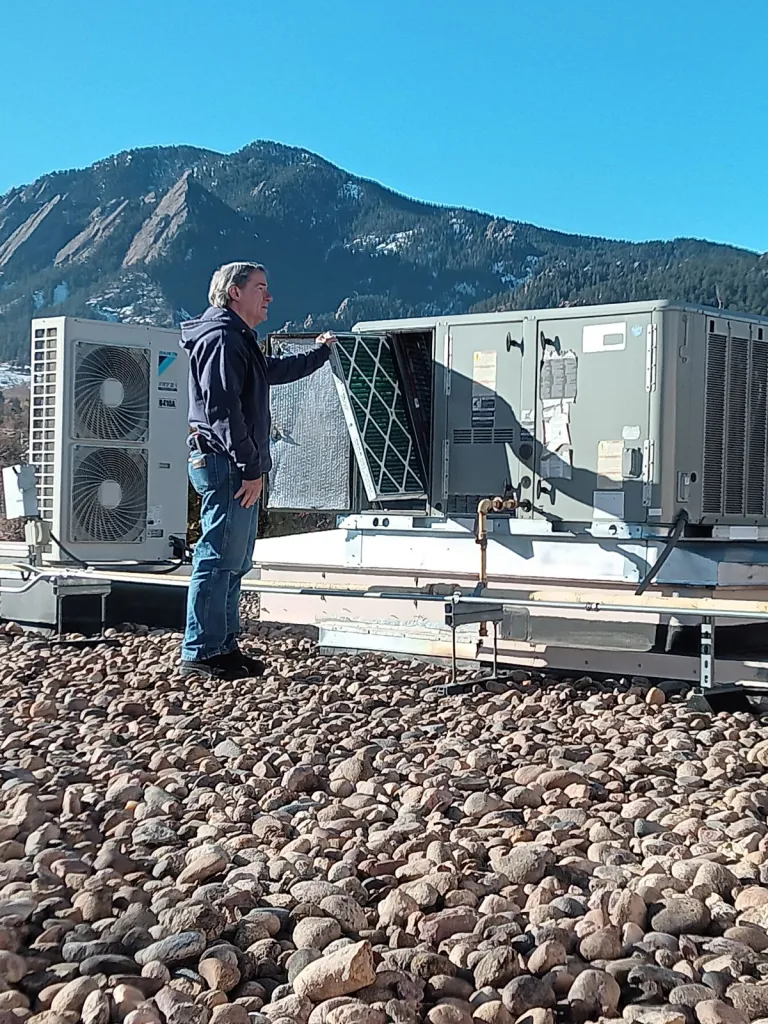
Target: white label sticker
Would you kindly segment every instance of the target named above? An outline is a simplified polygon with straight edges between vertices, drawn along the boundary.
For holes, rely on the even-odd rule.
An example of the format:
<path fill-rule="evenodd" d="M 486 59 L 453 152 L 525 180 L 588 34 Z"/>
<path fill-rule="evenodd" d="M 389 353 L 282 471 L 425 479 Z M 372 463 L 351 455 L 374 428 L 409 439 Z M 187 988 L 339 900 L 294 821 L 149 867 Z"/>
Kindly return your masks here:
<path fill-rule="evenodd" d="M 621 520 L 624 516 L 624 491 L 593 491 L 593 518 L 596 520 Z"/>
<path fill-rule="evenodd" d="M 556 400 L 575 401 L 577 394 L 578 366 L 576 352 L 568 351 L 562 353 L 550 352 L 548 348 L 541 363 L 539 383 L 539 395 L 542 400 Z"/>
<path fill-rule="evenodd" d="M 556 452 L 563 447 L 569 447 L 571 443 L 569 416 L 569 406 L 565 403 L 559 404 L 555 407 L 543 409 L 543 429 L 545 445 L 552 452 Z"/>
<path fill-rule="evenodd" d="M 486 388 L 491 391 L 495 391 L 496 385 L 497 352 L 492 351 L 475 351 L 473 355 L 473 393 L 482 388 Z"/>
<path fill-rule="evenodd" d="M 597 474 L 600 479 L 600 485 L 602 489 L 613 488 L 621 488 L 623 479 L 623 463 L 624 441 L 602 440 L 598 442 L 597 465 Z"/>
<path fill-rule="evenodd" d="M 731 526 L 729 529 L 729 536 L 731 540 L 754 541 L 758 540 L 759 536 L 759 532 L 758 527 L 748 526 Z"/>
<path fill-rule="evenodd" d="M 623 426 L 622 433 L 622 439 L 631 441 L 640 439 L 641 435 L 641 430 L 640 426 L 633 425 Z"/>
<path fill-rule="evenodd" d="M 584 326 L 582 334 L 582 350 L 586 353 L 617 351 L 625 349 L 626 345 L 626 322 L 620 322 L 609 324 L 593 324 Z"/>
<path fill-rule="evenodd" d="M 472 404 L 472 417 L 471 422 L 473 428 L 492 428 L 495 424 L 496 405 L 497 353 L 492 351 L 474 351 L 473 356 Z"/>
<path fill-rule="evenodd" d="M 149 525 L 159 528 L 162 524 L 162 506 L 158 504 L 149 507 L 147 521 Z"/>

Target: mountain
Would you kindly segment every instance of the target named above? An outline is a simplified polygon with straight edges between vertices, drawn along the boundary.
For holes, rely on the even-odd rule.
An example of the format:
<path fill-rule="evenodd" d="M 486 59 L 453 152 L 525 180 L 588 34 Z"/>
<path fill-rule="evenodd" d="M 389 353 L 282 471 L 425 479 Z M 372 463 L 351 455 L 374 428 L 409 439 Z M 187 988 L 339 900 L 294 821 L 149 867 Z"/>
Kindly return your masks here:
<path fill-rule="evenodd" d="M 408 199 L 377 184 L 353 176 L 308 151 L 260 141 L 230 155 L 189 147 L 156 147 L 120 153 L 85 169 L 51 173 L 0 198 L 0 360 L 27 361 L 30 317 L 62 313 L 169 327 L 204 308 L 211 271 L 220 263 L 238 259 L 254 259 L 268 266 L 274 296 L 269 327 L 347 328 L 365 318 L 526 308 L 665 297 L 768 313 L 768 257 L 738 248 L 690 239 L 635 243 L 564 234 L 463 209 L 436 206 Z"/>

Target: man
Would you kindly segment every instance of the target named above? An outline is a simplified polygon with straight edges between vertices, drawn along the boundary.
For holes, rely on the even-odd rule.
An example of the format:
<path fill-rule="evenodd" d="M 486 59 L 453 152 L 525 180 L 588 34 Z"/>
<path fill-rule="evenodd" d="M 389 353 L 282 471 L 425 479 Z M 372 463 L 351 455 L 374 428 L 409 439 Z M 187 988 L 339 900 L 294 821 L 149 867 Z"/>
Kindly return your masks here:
<path fill-rule="evenodd" d="M 186 627 L 182 650 L 181 675 L 199 674 L 229 680 L 261 675 L 264 665 L 245 655 L 238 648 L 240 588 L 243 576 L 251 569 L 263 477 L 271 470 L 269 386 L 294 382 L 313 373 L 328 360 L 334 335 L 327 333 L 318 337 L 318 347 L 309 353 L 282 358 L 266 358 L 257 342 L 255 328 L 266 320 L 271 297 L 264 267 L 250 263 L 230 263 L 214 272 L 209 289 L 209 307 L 200 318 L 181 324 L 181 345 L 189 354 L 190 481 L 201 498 L 201 536 L 195 548 L 188 598 Z"/>

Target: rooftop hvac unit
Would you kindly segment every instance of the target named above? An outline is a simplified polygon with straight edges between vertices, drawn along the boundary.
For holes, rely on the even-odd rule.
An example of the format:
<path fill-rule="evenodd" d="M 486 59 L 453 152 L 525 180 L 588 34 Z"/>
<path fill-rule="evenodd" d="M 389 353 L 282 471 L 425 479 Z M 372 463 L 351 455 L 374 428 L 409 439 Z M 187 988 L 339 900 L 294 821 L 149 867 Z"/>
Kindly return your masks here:
<path fill-rule="evenodd" d="M 368 322 L 341 336 L 332 351 L 333 381 L 323 385 L 338 394 L 354 459 L 352 472 L 363 486 L 351 489 L 346 507 L 333 495 L 333 511 L 389 511 L 434 517 L 473 517 L 481 498 L 514 498 L 517 520 L 536 520 L 550 532 L 575 532 L 612 537 L 629 534 L 621 526 L 658 531 L 683 521 L 688 536 L 754 539 L 768 527 L 768 321 L 765 317 L 660 300 L 643 302 Z M 337 443 L 338 459 L 329 451 L 322 467 L 325 478 L 348 474 L 347 451 Z M 330 421 L 318 395 L 312 431 L 322 436 L 338 432 L 336 411 Z M 291 473 L 306 489 L 308 477 L 297 460 Z"/>
<path fill-rule="evenodd" d="M 117 562 L 164 562 L 173 556 L 171 537 L 185 537 L 187 514 L 187 396 L 185 364 L 179 357 L 178 332 L 151 327 L 63 317 L 32 320 L 30 458 L 37 471 L 40 510 L 57 540 L 48 556 L 54 561 Z"/>

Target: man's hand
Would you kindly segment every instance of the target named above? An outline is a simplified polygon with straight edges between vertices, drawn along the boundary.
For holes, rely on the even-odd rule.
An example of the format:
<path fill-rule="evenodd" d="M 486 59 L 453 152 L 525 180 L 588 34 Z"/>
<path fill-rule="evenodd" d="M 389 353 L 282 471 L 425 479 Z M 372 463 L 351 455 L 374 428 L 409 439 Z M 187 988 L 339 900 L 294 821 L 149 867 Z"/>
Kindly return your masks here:
<path fill-rule="evenodd" d="M 337 340 L 337 339 L 334 333 L 330 331 L 327 331 L 322 334 L 316 339 L 317 343 L 329 346 L 333 345 Z"/>
<path fill-rule="evenodd" d="M 244 508 L 251 508 L 259 499 L 262 492 L 262 478 L 260 477 L 254 480 L 243 480 L 240 488 L 234 496 L 236 500 L 242 497 L 241 504 Z"/>

